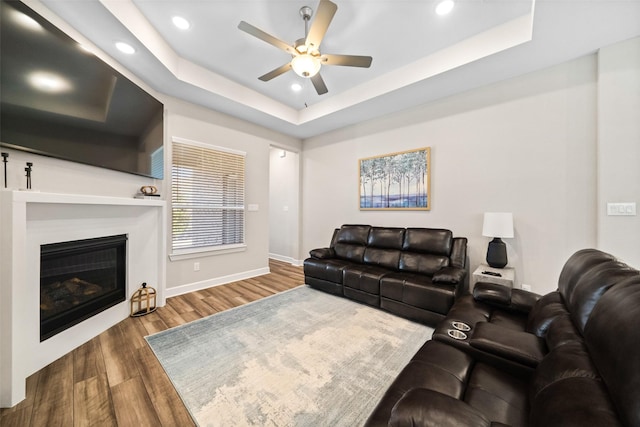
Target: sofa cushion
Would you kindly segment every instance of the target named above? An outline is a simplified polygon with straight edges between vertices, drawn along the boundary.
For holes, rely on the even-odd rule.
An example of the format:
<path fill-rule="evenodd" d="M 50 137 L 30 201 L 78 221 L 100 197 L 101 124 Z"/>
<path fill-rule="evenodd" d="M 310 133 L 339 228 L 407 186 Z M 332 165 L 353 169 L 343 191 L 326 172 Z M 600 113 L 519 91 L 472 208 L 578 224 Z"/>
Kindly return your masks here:
<path fill-rule="evenodd" d="M 368 237 L 371 227 L 372 226 L 366 225 L 347 225 L 340 226 L 340 228 L 335 236 L 335 243 L 362 245 L 363 246 L 367 244 Z"/>
<path fill-rule="evenodd" d="M 588 274 L 582 275 L 574 288 L 570 299 L 566 306 L 571 315 L 574 323 L 582 333 L 582 331 L 594 307 L 603 294 L 608 291 L 611 287 L 628 277 L 637 275 L 639 272 L 618 261 L 608 261 L 599 264 L 590 269 Z"/>
<path fill-rule="evenodd" d="M 462 401 L 432 390 L 421 388 L 414 388 L 405 393 L 398 401 L 392 410 L 388 424 L 381 424 L 387 427 L 457 427 L 461 426 L 486 427 L 496 426 L 481 413 Z"/>
<path fill-rule="evenodd" d="M 399 301 L 412 306 L 442 314 L 446 314 L 454 303 L 455 295 L 455 285 L 439 284 L 434 284 L 428 276 L 408 273 L 390 273 L 380 279 L 380 295 L 391 300 Z"/>
<path fill-rule="evenodd" d="M 606 390 L 601 381 L 583 377 L 572 377 L 554 383 L 540 392 L 536 398 L 531 404 L 529 426 L 534 427 L 582 427 L 586 426 L 609 427 L 622 427 L 613 406 L 607 397 Z"/>
<path fill-rule="evenodd" d="M 589 357 L 586 347 L 583 342 L 575 340 L 564 346 L 556 347 L 547 354 L 539 364 L 534 376 L 531 384 L 530 395 L 531 400 L 534 400 L 540 392 L 550 385 L 558 381 L 571 377 L 584 377 L 594 379 L 598 379 L 598 375 L 595 367 Z"/>
<path fill-rule="evenodd" d="M 304 265 L 303 267 L 305 276 L 324 280 L 340 284 L 342 284 L 343 276 L 343 269 L 347 266 L 353 264 L 350 262 L 345 260 L 335 259 L 327 259 L 309 258 L 304 261 Z"/>
<path fill-rule="evenodd" d="M 448 345 L 435 341 L 427 341 L 418 351 L 392 383 L 370 416 L 365 425 L 370 426 L 387 426 L 393 407 L 400 398 L 411 389 L 422 388 L 433 390 L 456 399 L 462 399 L 465 386 L 469 378 L 469 373 L 473 366 L 473 358 L 465 353 Z"/>
<path fill-rule="evenodd" d="M 508 311 L 498 310 L 494 310 L 491 315 L 489 322 L 496 326 L 517 331 L 524 331 L 526 324 L 526 317 L 521 314 Z"/>
<path fill-rule="evenodd" d="M 400 251 L 395 249 L 383 249 L 372 247 L 367 247 L 364 252 L 363 261 L 367 265 L 383 267 L 390 271 L 387 272 L 392 272 L 397 271 L 400 257 Z"/>
<path fill-rule="evenodd" d="M 543 427 L 554 426 L 620 426 L 619 420 L 606 388 L 599 375 L 589 355 L 586 346 L 581 342 L 575 340 L 567 344 L 553 349 L 538 366 L 535 372 L 530 391 L 531 413 L 531 425 Z"/>
<path fill-rule="evenodd" d="M 563 314 L 567 314 L 567 311 L 563 303 L 560 293 L 556 291 L 546 294 L 540 298 L 529 313 L 526 326 L 526 331 L 541 337 L 545 336 L 550 325 L 556 317 Z"/>
<path fill-rule="evenodd" d="M 406 251 L 427 253 L 437 255 L 441 255 L 448 258 L 451 254 L 453 243 L 453 238 L 451 230 L 439 229 L 413 228 L 407 228 L 405 232 L 404 240 L 402 249 Z"/>
<path fill-rule="evenodd" d="M 431 255 L 431 254 L 407 252 L 404 251 L 400 253 L 399 269 L 403 271 L 431 276 L 441 269 L 448 266 L 450 261 L 448 257 L 441 255 Z"/>
<path fill-rule="evenodd" d="M 611 396 L 621 418 L 626 425 L 633 426 L 640 426 L 640 356 L 640 328 L 638 324 L 640 320 L 640 275 L 636 275 L 621 282 L 605 293 L 594 308 L 584 330 L 585 341 L 591 357 Z"/>
<path fill-rule="evenodd" d="M 558 282 L 558 290 L 562 296 L 563 300 L 566 304 L 570 304 L 573 291 L 579 280 L 583 275 L 588 274 L 589 270 L 600 263 L 616 260 L 613 256 L 596 249 L 584 249 L 576 252 L 566 261 L 561 271 Z"/>
<path fill-rule="evenodd" d="M 365 246 L 353 244 L 343 243 L 336 243 L 333 249 L 334 249 L 337 258 L 343 259 L 349 261 L 357 263 L 363 263 L 364 257 Z"/>
<path fill-rule="evenodd" d="M 333 248 L 337 257 L 343 259 L 358 263 L 362 263 L 364 258 L 364 252 L 367 242 L 371 226 L 365 225 L 343 225 L 338 231 L 335 237 L 335 242 Z"/>
<path fill-rule="evenodd" d="M 372 227 L 368 236 L 367 246 L 376 248 L 391 249 L 401 250 L 404 240 L 405 228 L 381 227 Z"/>
<path fill-rule="evenodd" d="M 356 289 L 372 294 L 379 295 L 380 293 L 380 279 L 389 273 L 389 270 L 385 268 L 368 265 L 357 265 L 353 264 L 345 267 L 343 271 L 343 278 L 342 282 L 345 287 Z"/>
<path fill-rule="evenodd" d="M 550 351 L 555 348 L 578 341 L 579 342 L 583 341 L 582 336 L 571 320 L 571 315 L 567 312 L 556 316 L 554 320 L 550 325 L 545 336 L 547 346 Z"/>
<path fill-rule="evenodd" d="M 495 421 L 512 426 L 526 426 L 528 415 L 527 382 L 509 374 L 495 367 L 482 363 L 475 363 L 465 392 L 464 401 L 476 409 L 491 421 Z"/>

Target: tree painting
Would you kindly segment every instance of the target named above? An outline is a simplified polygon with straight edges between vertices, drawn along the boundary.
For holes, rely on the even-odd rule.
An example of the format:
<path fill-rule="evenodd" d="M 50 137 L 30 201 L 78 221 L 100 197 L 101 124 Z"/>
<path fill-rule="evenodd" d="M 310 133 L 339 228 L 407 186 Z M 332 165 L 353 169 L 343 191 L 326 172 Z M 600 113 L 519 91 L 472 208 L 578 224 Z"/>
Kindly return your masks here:
<path fill-rule="evenodd" d="M 421 149 L 362 159 L 359 160 L 360 169 L 359 173 L 360 179 L 359 187 L 360 209 L 388 209 L 411 210 L 430 210 L 430 147 Z"/>

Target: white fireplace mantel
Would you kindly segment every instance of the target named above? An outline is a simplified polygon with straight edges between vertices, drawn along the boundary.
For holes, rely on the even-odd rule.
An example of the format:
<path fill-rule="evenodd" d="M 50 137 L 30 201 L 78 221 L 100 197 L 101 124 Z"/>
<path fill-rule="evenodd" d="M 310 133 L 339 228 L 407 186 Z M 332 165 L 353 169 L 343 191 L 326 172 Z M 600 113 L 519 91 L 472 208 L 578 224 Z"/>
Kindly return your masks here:
<path fill-rule="evenodd" d="M 9 190 L 1 190 L 0 199 L 0 407 L 11 407 L 25 399 L 25 378 L 129 316 L 129 298 L 143 281 L 157 289 L 158 306 L 165 304 L 166 223 L 166 202 L 160 200 Z M 127 300 L 84 321 L 40 343 L 39 326 L 40 322 L 39 291 L 40 245 L 112 235 L 127 234 Z"/>

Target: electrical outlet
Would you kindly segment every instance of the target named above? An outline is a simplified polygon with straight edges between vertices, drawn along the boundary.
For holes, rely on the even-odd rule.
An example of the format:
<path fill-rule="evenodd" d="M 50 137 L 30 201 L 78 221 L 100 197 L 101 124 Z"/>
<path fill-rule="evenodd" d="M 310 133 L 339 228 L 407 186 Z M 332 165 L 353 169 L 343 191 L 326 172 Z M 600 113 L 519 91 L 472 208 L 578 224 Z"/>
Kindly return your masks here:
<path fill-rule="evenodd" d="M 194 267 L 194 271 L 200 271 L 200 263 L 198 262 L 194 262 L 193 269 Z"/>
<path fill-rule="evenodd" d="M 526 291 L 530 291 L 532 290 L 530 285 L 526 284 L 521 284 L 521 289 Z"/>

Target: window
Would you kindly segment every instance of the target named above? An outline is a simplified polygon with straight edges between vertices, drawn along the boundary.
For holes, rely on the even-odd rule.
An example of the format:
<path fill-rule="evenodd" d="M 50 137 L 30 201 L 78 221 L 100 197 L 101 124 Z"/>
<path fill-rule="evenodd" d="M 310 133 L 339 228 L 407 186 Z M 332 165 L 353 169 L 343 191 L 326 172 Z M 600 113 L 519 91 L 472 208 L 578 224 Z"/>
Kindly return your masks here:
<path fill-rule="evenodd" d="M 245 153 L 215 146 L 174 138 L 172 148 L 172 254 L 177 255 L 214 250 L 244 247 L 244 235 L 245 221 L 244 198 Z"/>

